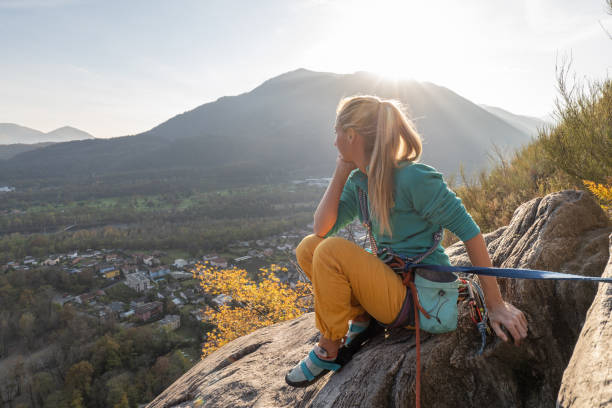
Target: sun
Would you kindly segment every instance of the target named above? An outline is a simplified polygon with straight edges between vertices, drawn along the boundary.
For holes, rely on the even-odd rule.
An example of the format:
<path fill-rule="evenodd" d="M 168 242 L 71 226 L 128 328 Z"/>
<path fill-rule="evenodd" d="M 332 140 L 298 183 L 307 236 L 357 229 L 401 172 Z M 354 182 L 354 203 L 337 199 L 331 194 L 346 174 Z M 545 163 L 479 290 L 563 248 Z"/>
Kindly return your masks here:
<path fill-rule="evenodd" d="M 383 79 L 399 81 L 410 79 L 423 80 L 431 80 L 441 74 L 448 75 L 449 38 L 454 38 L 447 19 L 452 18 L 452 11 L 447 4 L 443 14 L 438 10 L 435 3 L 422 1 L 396 0 L 380 0 L 376 2 L 358 0 L 354 1 L 339 0 L 336 4 L 337 10 L 334 28 L 330 33 L 329 43 L 333 44 L 327 62 L 338 61 L 343 72 L 367 71 L 380 75 Z"/>

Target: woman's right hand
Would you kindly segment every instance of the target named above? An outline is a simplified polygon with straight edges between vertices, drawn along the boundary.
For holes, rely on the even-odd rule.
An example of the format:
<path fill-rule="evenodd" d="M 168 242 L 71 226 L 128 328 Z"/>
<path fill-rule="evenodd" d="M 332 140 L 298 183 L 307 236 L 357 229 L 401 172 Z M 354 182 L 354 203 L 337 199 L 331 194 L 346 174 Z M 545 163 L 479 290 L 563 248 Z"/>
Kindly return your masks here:
<path fill-rule="evenodd" d="M 336 160 L 336 169 L 345 172 L 349 172 L 349 173 L 356 168 L 357 168 L 357 165 L 353 162 L 346 161 L 339 153 Z"/>

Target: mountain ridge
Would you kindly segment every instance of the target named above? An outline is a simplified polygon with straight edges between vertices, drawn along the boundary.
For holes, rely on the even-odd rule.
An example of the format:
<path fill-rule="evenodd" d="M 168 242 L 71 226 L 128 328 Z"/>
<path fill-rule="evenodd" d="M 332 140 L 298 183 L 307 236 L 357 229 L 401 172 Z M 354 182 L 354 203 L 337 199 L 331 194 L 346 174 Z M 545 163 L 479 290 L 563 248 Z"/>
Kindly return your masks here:
<path fill-rule="evenodd" d="M 0 176 L 13 180 L 25 177 L 59 177 L 70 173 L 84 176 L 146 170 L 159 171 L 178 168 L 194 168 L 209 174 L 219 171 L 241 174 L 260 174 L 298 172 L 314 176 L 329 175 L 337 154 L 333 145 L 333 126 L 337 104 L 342 97 L 358 94 L 374 94 L 384 98 L 400 99 L 424 140 L 423 161 L 446 173 L 457 173 L 460 165 L 464 165 L 468 174 L 486 166 L 486 154 L 492 144 L 514 149 L 530 140 L 528 135 L 448 88 L 416 80 L 389 81 L 363 71 L 352 74 L 338 74 L 312 71 L 301 68 L 269 79 L 247 92 L 231 96 L 225 96 L 174 116 L 145 132 L 132 136 L 61 143 L 21 154 L 0 164 Z"/>
<path fill-rule="evenodd" d="M 0 123 L 0 145 L 25 144 L 32 144 L 53 142 L 55 143 L 76 140 L 95 139 L 95 137 L 88 133 L 79 129 L 69 126 L 64 126 L 46 133 L 39 130 L 13 123 Z"/>

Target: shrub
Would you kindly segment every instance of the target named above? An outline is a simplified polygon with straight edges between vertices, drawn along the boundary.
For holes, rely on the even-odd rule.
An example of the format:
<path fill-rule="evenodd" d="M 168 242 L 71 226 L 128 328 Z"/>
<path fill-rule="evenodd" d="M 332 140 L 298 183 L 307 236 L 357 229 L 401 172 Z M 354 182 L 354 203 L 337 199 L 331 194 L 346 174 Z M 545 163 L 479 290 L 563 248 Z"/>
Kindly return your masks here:
<path fill-rule="evenodd" d="M 230 296 L 232 300 L 221 306 L 208 316 L 217 327 L 209 334 L 202 350 L 202 358 L 234 339 L 248 334 L 257 329 L 279 322 L 296 318 L 311 308 L 310 285 L 300 282 L 293 288 L 282 282 L 276 277 L 275 272 L 287 270 L 272 264 L 269 269 L 261 269 L 262 274 L 258 283 L 250 279 L 245 270 L 236 268 L 226 269 L 218 269 L 208 265 L 197 264 L 192 272 L 195 278 L 199 279 L 201 287 L 210 294 L 224 294 Z"/>
<path fill-rule="evenodd" d="M 509 160 L 499 150 L 495 150 L 497 163 L 489 173 L 482 171 L 475 180 L 469 180 L 461 170 L 463 185 L 454 189 L 468 211 L 485 233 L 509 223 L 516 208 L 521 204 L 531 199 L 564 189 L 589 189 L 599 198 L 603 206 L 607 205 L 602 188 L 612 173 L 612 81 L 593 82 L 586 87 L 568 86 L 567 76 L 568 64 L 558 71 L 557 83 L 561 95 L 556 104 L 557 125 L 541 129 L 537 139 L 515 152 Z M 591 180 L 596 184 L 589 184 L 582 180 Z"/>

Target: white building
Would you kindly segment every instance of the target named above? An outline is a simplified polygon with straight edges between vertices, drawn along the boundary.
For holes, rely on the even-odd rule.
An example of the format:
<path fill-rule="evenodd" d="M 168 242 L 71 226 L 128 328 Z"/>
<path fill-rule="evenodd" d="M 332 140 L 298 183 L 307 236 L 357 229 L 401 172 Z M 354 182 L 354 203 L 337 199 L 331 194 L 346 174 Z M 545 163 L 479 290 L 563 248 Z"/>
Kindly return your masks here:
<path fill-rule="evenodd" d="M 188 261 L 187 261 L 184 259 L 176 259 L 174 262 L 173 266 L 174 266 L 177 268 L 182 268 L 188 265 Z"/>
<path fill-rule="evenodd" d="M 135 290 L 140 293 L 141 292 L 146 292 L 154 286 L 150 279 L 146 276 L 144 272 L 137 272 L 126 275 L 125 284 L 129 287 Z"/>
<path fill-rule="evenodd" d="M 43 261 L 42 265 L 45 266 L 52 266 L 57 265 L 60 261 L 60 257 L 51 257 Z"/>

